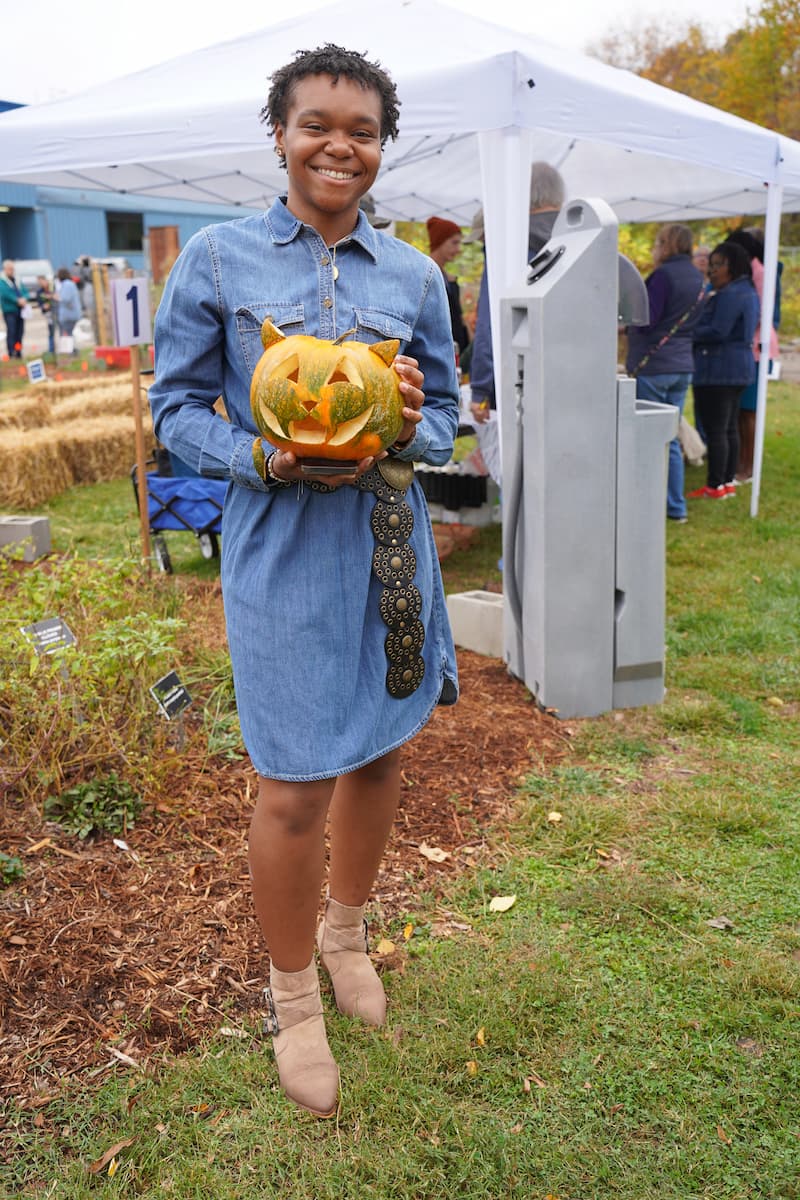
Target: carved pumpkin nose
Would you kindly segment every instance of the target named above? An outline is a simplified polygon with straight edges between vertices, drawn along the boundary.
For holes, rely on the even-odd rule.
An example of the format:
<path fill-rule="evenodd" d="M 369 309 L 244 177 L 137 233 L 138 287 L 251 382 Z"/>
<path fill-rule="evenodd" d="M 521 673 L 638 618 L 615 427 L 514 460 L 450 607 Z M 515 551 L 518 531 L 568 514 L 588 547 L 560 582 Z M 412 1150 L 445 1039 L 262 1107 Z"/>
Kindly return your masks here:
<path fill-rule="evenodd" d="M 255 369 L 251 385 L 251 407 L 256 424 L 263 436 L 275 445 L 292 451 L 299 457 L 309 456 L 357 460 L 374 455 L 396 440 L 402 426 L 402 401 L 398 378 L 391 365 L 400 347 L 397 339 L 372 345 L 348 341 L 336 343 L 303 335 L 285 336 L 266 320 L 261 335 L 265 350 Z"/>

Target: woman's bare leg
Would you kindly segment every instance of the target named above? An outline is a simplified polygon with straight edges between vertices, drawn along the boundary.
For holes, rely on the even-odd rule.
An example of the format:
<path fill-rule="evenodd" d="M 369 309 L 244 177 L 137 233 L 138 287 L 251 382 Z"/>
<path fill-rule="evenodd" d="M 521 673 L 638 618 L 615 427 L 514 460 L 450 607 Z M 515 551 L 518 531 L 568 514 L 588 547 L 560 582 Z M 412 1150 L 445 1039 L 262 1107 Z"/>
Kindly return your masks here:
<path fill-rule="evenodd" d="M 362 906 L 370 894 L 393 823 L 400 798 L 400 751 L 396 750 L 361 768 L 337 779 L 330 807 L 330 893 L 341 905 Z"/>
<path fill-rule="evenodd" d="M 260 778 L 258 797 L 250 825 L 249 857 L 254 903 L 273 965 L 284 973 L 304 970 L 312 959 L 325 856 L 325 820 L 336 780 L 331 779 L 305 783 L 293 783 Z"/>

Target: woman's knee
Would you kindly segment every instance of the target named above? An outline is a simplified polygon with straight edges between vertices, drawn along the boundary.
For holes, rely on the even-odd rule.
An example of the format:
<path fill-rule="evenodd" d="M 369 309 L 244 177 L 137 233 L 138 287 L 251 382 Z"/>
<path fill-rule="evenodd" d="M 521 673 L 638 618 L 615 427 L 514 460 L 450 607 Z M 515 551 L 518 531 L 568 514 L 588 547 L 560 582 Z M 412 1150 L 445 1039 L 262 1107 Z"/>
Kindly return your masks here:
<path fill-rule="evenodd" d="M 285 837 L 303 837 L 324 826 L 326 816 L 332 792 L 333 781 L 329 780 L 295 783 L 262 779 L 259 783 L 259 792 L 253 817 L 254 823 L 267 823 Z"/>
<path fill-rule="evenodd" d="M 399 769 L 400 759 L 400 750 L 396 749 L 365 765 L 352 774 L 369 784 L 380 784 L 386 782 L 394 777 Z"/>

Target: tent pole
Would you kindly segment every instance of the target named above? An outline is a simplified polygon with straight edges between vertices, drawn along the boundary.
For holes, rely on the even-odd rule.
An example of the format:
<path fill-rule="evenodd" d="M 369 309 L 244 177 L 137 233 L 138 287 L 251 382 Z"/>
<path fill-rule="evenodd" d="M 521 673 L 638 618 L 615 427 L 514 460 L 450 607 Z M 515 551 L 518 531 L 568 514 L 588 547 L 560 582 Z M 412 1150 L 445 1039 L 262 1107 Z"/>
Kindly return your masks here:
<path fill-rule="evenodd" d="M 770 338 L 774 311 L 783 191 L 782 185 L 778 180 L 767 185 L 767 202 L 764 241 L 764 271 L 760 329 L 760 341 L 761 349 L 757 375 L 757 399 L 753 470 L 750 516 L 754 519 L 758 514 L 766 414 Z"/>
<path fill-rule="evenodd" d="M 500 296 L 505 289 L 519 281 L 524 271 L 527 257 L 531 151 L 532 141 L 530 132 L 517 127 L 508 127 L 478 133 L 486 246 L 486 269 L 488 277 L 495 378 L 496 412 L 500 437 L 502 420 L 500 350 Z"/>

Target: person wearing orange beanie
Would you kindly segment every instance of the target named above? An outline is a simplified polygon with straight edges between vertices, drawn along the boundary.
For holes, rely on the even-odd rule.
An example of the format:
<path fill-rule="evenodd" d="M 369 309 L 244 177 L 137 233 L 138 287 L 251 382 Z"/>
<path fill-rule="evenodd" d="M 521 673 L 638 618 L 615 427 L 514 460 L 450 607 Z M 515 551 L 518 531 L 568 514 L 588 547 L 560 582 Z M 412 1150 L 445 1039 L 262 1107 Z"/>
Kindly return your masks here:
<path fill-rule="evenodd" d="M 445 266 L 456 258 L 461 251 L 462 233 L 461 229 L 455 222 L 433 215 L 426 222 L 429 240 L 430 256 L 438 265 L 443 274 L 450 310 L 453 339 L 462 353 L 470 342 L 469 333 L 465 324 L 461 307 L 459 287 L 457 281 L 446 273 Z"/>

